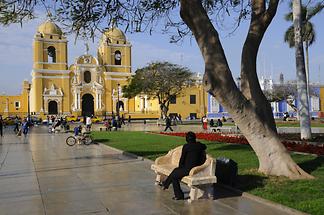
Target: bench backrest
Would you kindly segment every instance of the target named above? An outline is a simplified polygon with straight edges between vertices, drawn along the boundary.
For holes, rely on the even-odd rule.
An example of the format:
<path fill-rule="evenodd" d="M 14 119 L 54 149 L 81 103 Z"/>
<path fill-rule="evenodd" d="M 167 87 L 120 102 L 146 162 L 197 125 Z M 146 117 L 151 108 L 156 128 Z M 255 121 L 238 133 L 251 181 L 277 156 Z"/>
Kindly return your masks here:
<path fill-rule="evenodd" d="M 171 158 L 171 164 L 174 165 L 178 166 L 179 164 L 180 156 L 181 158 L 182 148 L 184 146 L 179 146 L 169 151 L 168 154 L 170 153 L 172 157 Z"/>
<path fill-rule="evenodd" d="M 171 164 L 177 166 L 179 165 L 179 161 L 181 156 L 183 146 L 179 146 L 173 149 L 168 152 L 168 155 L 171 155 Z M 215 163 L 214 159 L 210 155 L 206 154 L 206 160 L 204 164 L 209 164 L 209 170 L 211 175 L 215 175 Z"/>

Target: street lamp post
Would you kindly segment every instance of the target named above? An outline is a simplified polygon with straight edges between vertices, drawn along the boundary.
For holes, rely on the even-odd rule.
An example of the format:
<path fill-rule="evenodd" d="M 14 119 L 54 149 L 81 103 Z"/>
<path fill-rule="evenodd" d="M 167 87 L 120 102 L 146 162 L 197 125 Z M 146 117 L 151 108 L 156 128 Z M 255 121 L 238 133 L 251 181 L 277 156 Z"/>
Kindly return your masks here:
<path fill-rule="evenodd" d="M 120 85 L 118 82 L 117 93 L 117 101 L 116 110 L 117 108 L 116 112 L 118 119 L 119 117 L 119 104 L 120 106 L 119 101 L 119 89 Z"/>
<path fill-rule="evenodd" d="M 29 118 L 30 114 L 30 90 L 28 87 L 27 92 L 27 100 L 28 98 L 27 103 L 27 110 L 28 108 L 27 112 L 28 110 L 28 115 L 27 115 Z"/>

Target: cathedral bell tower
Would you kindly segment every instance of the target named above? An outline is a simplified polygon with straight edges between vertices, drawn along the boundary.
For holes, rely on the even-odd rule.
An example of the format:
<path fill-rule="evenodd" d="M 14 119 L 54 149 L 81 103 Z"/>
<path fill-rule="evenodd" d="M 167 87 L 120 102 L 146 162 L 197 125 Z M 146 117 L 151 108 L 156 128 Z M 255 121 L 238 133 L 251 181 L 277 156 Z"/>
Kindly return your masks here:
<path fill-rule="evenodd" d="M 121 30 L 116 27 L 112 27 L 104 32 L 101 38 L 98 49 L 98 59 L 100 64 L 104 66 L 106 72 L 104 76 L 105 82 L 106 92 L 106 110 L 107 114 L 119 112 L 122 114 L 130 111 L 128 98 L 122 98 L 122 86 L 127 84 L 127 80 L 131 75 L 131 45 L 129 41 L 127 41 L 125 34 Z"/>
<path fill-rule="evenodd" d="M 32 85 L 30 95 L 30 112 L 37 115 L 42 114 L 63 114 L 69 112 L 69 90 L 70 86 L 69 79 L 69 73 L 67 61 L 67 40 L 62 31 L 54 22 L 48 20 L 39 26 L 34 37 L 33 46 L 33 58 L 32 81 Z"/>

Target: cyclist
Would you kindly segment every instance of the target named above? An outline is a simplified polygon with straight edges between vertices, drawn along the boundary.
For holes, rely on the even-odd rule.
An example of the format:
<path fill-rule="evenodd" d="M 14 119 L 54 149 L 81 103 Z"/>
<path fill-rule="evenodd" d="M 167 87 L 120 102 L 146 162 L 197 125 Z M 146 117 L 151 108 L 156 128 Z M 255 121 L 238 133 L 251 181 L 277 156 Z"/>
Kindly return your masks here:
<path fill-rule="evenodd" d="M 81 141 L 83 137 L 82 134 L 82 126 L 80 125 L 74 128 L 74 135 L 77 140 L 78 144 L 81 144 Z"/>

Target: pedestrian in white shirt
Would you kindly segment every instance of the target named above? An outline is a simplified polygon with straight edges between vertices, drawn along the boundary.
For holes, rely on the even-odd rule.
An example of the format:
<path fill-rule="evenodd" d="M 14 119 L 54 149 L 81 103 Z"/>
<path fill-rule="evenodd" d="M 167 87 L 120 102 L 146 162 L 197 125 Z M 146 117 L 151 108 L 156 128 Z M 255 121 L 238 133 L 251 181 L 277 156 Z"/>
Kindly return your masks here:
<path fill-rule="evenodd" d="M 91 129 L 92 121 L 90 117 L 88 117 L 90 116 L 86 117 L 86 125 L 87 131 L 90 131 Z"/>

